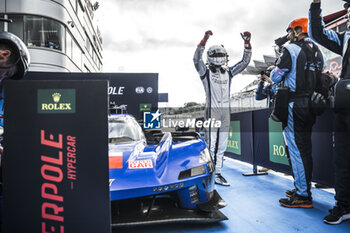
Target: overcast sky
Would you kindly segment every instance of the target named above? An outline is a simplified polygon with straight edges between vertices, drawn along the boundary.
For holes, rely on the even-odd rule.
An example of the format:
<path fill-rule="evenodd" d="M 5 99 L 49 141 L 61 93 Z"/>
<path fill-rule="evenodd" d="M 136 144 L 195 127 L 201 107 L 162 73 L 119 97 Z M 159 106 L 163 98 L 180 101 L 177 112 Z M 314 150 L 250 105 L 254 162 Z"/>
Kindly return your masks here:
<path fill-rule="evenodd" d="M 276 38 L 285 35 L 285 30 L 289 22 L 295 18 L 308 16 L 308 10 L 312 0 L 176 0 L 102 0 L 98 12 L 98 24 L 101 29 L 103 38 L 103 54 L 104 72 L 144 72 L 159 73 L 159 92 L 169 93 L 169 106 L 181 106 L 186 102 L 194 101 L 203 103 L 205 100 L 204 89 L 192 62 L 194 52 L 205 31 L 209 29 L 215 34 L 209 39 L 206 47 L 216 44 L 223 44 L 228 51 L 230 60 L 229 65 L 233 65 L 240 60 L 243 54 L 243 42 L 239 33 L 246 30 L 252 32 L 253 60 L 263 60 L 263 54 L 273 55 L 274 51 L 272 46 Z M 238 75 L 233 80 L 230 93 L 237 92 L 253 81 L 257 77 Z M 322 0 L 323 16 L 343 9 L 343 2 L 339 0 Z"/>

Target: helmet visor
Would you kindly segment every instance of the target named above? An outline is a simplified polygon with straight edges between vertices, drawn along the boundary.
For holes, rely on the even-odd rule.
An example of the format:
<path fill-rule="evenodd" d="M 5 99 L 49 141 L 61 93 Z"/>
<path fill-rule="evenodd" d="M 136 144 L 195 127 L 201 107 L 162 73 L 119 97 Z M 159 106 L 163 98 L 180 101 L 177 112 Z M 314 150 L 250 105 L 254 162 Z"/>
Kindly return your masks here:
<path fill-rule="evenodd" d="M 10 62 L 6 60 L 8 59 L 1 57 L 0 60 L 0 69 L 9 69 L 17 65 L 20 59 L 19 57 L 15 62 Z"/>
<path fill-rule="evenodd" d="M 226 54 L 224 53 L 222 53 L 218 52 L 220 53 L 215 53 L 209 54 L 209 57 L 226 57 Z"/>
<path fill-rule="evenodd" d="M 17 72 L 17 70 L 18 70 L 16 66 L 12 66 L 11 68 L 0 68 L 0 81 L 1 81 L 5 78 L 13 78 Z"/>
<path fill-rule="evenodd" d="M 208 63 L 216 66 L 220 66 L 225 65 L 227 61 L 226 57 L 208 57 Z"/>
<path fill-rule="evenodd" d="M 19 53 L 18 50 L 15 49 L 13 43 L 8 41 L 0 40 L 0 68 L 6 68 L 4 69 L 10 68 L 16 65 L 20 59 Z"/>

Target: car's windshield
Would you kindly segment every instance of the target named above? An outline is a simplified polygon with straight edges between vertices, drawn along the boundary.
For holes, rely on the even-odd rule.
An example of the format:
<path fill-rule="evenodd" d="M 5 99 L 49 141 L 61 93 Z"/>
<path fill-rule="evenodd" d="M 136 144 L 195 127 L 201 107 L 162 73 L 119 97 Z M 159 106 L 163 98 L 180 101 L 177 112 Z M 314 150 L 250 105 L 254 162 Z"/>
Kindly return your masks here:
<path fill-rule="evenodd" d="M 121 118 L 119 119 L 110 119 L 109 122 L 109 141 L 112 143 L 118 142 L 137 141 L 142 139 L 142 132 L 140 128 L 137 124 L 136 122 L 129 118 Z"/>

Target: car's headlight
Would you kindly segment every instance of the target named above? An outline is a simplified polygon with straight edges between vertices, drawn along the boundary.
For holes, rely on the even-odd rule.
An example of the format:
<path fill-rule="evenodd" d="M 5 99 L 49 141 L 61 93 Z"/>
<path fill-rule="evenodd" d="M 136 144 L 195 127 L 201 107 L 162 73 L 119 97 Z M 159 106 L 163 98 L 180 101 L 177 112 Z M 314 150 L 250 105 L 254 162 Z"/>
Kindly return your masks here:
<path fill-rule="evenodd" d="M 206 174 L 206 170 L 205 165 L 201 165 L 201 166 L 196 167 L 180 172 L 180 173 L 178 178 L 179 180 L 199 175 Z M 207 164 L 209 173 L 213 173 L 214 169 L 215 169 L 213 163 L 208 149 L 206 148 L 200 152 L 199 163 L 206 164 Z"/>
<path fill-rule="evenodd" d="M 211 161 L 211 157 L 208 149 L 206 147 L 205 149 L 201 151 L 199 161 L 199 163 L 207 163 Z"/>
<path fill-rule="evenodd" d="M 178 179 L 180 180 L 183 179 L 190 177 L 196 176 L 204 174 L 206 174 L 206 169 L 204 165 L 203 165 L 196 167 L 180 172 Z"/>
<path fill-rule="evenodd" d="M 214 169 L 215 169 L 211 158 L 210 153 L 208 149 L 209 148 L 205 148 L 205 149 L 201 151 L 199 161 L 199 163 L 205 163 L 207 164 L 209 173 L 213 173 Z"/>

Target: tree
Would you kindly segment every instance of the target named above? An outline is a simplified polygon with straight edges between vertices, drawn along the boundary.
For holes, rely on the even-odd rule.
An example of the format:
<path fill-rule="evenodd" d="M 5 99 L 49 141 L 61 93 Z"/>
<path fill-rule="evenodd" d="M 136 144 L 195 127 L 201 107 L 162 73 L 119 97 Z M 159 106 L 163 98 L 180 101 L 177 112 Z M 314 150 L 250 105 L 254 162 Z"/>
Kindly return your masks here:
<path fill-rule="evenodd" d="M 188 102 L 184 104 L 184 108 L 187 108 L 199 105 L 201 104 L 194 102 Z"/>

